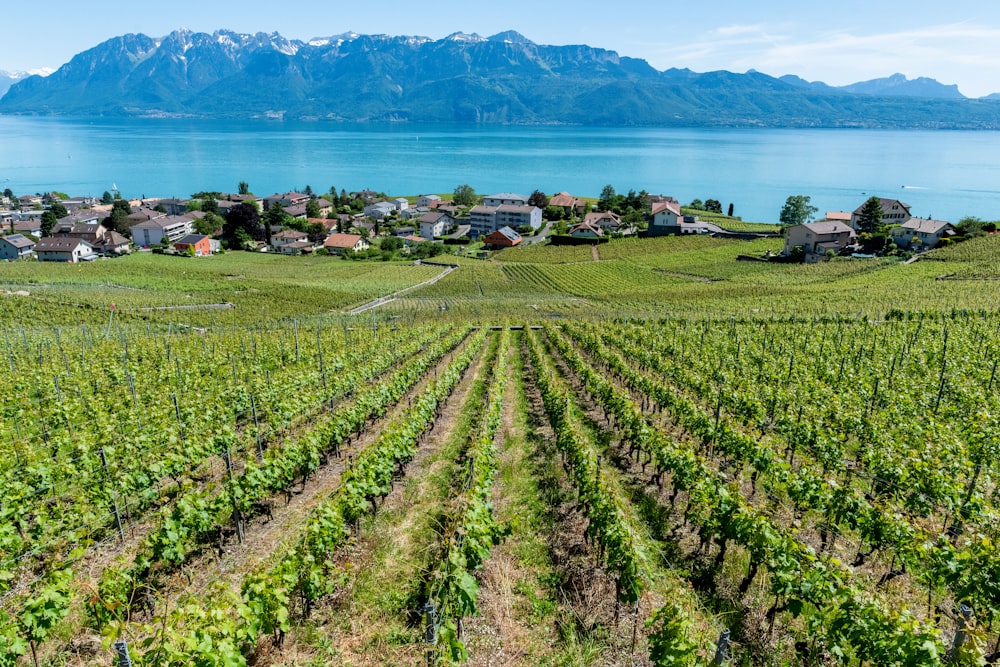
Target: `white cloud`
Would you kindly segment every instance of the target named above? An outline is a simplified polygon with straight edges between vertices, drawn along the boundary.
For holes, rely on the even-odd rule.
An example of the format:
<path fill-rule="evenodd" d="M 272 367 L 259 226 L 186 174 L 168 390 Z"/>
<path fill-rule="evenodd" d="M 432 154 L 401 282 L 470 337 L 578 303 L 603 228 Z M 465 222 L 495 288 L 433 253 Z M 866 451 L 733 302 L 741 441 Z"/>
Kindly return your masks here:
<path fill-rule="evenodd" d="M 957 83 L 964 94 L 973 97 L 1000 91 L 1000 54 L 996 47 L 1000 37 L 1000 28 L 964 23 L 955 23 L 877 34 L 862 34 L 853 30 L 841 30 L 824 33 L 807 32 L 790 25 L 732 25 L 718 28 L 690 42 L 676 41 L 668 45 L 648 45 L 650 62 L 658 67 L 689 67 L 697 71 L 720 69 L 743 71 L 751 68 L 777 75 L 789 73 L 835 85 L 842 85 L 901 72 L 910 77 L 928 76 L 947 84 Z"/>

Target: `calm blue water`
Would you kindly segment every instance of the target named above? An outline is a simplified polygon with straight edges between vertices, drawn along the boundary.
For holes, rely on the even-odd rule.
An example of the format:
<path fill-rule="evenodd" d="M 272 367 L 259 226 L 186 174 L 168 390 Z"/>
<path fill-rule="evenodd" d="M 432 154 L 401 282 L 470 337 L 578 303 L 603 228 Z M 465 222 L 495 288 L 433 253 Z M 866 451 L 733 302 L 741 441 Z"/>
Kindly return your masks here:
<path fill-rule="evenodd" d="M 0 189 L 10 187 L 17 194 L 50 190 L 99 196 L 115 183 L 124 196 L 187 196 L 199 190 L 235 191 L 242 179 L 259 195 L 311 186 L 316 191 L 369 188 L 397 195 L 452 191 L 457 184 L 469 183 L 481 194 L 497 191 L 531 192 L 535 187 L 549 193 L 565 190 L 580 196 L 597 196 L 608 182 L 621 192 L 633 189 L 673 195 L 685 204 L 695 198 L 716 198 L 747 220 L 774 221 L 789 194 L 808 194 L 819 211 L 853 209 L 872 193 L 910 202 L 914 214 L 952 220 L 968 215 L 1000 220 L 1000 132 L 609 128 L 428 125 L 348 125 L 321 123 L 250 121 L 246 122 L 142 119 L 92 120 L 0 117 Z"/>

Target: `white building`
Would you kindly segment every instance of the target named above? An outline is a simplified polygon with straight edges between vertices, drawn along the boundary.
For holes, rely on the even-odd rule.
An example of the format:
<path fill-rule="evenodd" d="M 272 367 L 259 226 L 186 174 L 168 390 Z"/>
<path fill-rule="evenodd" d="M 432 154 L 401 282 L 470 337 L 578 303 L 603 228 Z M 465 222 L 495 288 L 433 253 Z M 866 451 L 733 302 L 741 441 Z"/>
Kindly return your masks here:
<path fill-rule="evenodd" d="M 193 233 L 193 219 L 186 216 L 166 216 L 139 223 L 131 227 L 132 240 L 136 245 L 147 247 L 163 243 L 164 239 L 169 243 L 173 243 L 183 237 Z"/>
<path fill-rule="evenodd" d="M 81 261 L 88 261 L 97 257 L 91 244 L 79 238 L 67 237 L 43 237 L 35 247 L 35 252 L 39 261 L 65 262 L 74 263 Z"/>
<path fill-rule="evenodd" d="M 514 193 L 499 193 L 484 197 L 483 201 L 483 205 L 489 207 L 497 207 L 504 205 L 527 206 L 529 197 L 523 195 Z"/>

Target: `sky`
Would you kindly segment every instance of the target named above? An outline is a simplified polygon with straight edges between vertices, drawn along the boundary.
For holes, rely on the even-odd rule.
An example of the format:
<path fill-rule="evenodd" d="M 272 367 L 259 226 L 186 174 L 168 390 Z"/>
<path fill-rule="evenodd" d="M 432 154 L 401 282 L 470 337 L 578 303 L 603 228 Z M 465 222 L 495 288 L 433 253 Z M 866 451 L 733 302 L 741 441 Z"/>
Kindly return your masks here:
<path fill-rule="evenodd" d="M 658 69 L 686 67 L 699 72 L 723 69 L 740 73 L 752 69 L 775 76 L 795 74 L 809 80 L 841 85 L 902 73 L 910 78 L 924 76 L 955 85 L 969 98 L 1000 92 L 1000 2 L 989 0 L 908 1 L 854 0 L 823 2 L 776 0 L 704 0 L 697 2 L 670 0 L 565 1 L 513 0 L 495 3 L 444 0 L 426 4 L 405 0 L 324 1 L 226 0 L 174 0 L 149 3 L 115 0 L 37 0 L 33 2 L 11 2 L 2 10 L 5 29 L 0 37 L 0 69 L 14 72 L 60 67 L 76 54 L 112 37 L 132 32 L 158 37 L 180 27 L 200 32 L 228 29 L 243 32 L 278 32 L 287 38 L 304 40 L 352 31 L 365 34 L 420 35 L 438 39 L 457 31 L 487 36 L 512 28 L 539 44 L 587 44 L 645 60 Z"/>

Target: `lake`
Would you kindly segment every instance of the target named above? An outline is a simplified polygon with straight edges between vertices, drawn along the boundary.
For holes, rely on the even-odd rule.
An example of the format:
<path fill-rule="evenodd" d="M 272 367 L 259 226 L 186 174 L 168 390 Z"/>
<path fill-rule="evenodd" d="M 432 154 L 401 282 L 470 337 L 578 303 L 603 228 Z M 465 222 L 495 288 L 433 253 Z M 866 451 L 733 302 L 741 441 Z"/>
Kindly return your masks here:
<path fill-rule="evenodd" d="M 451 192 L 457 184 L 469 183 L 481 194 L 499 191 L 528 193 L 537 188 L 549 194 L 564 190 L 578 196 L 597 196 L 606 183 L 623 193 L 630 189 L 673 195 L 683 203 L 696 199 L 716 198 L 746 220 L 774 222 L 787 195 L 808 194 L 821 214 L 828 210 L 852 210 L 871 194 L 900 199 L 912 205 L 912 214 L 956 221 L 966 215 L 1000 220 L 1000 133 L 947 131 L 605 128 L 553 126 L 369 125 L 275 121 L 227 121 L 164 119 L 79 119 L 0 116 L 0 189 L 10 187 L 17 195 L 52 190 L 99 196 L 116 185 L 125 197 L 187 197 L 199 190 L 236 191 L 239 180 L 247 181 L 258 196 L 312 186 L 315 191 L 374 189 L 394 196 Z"/>

